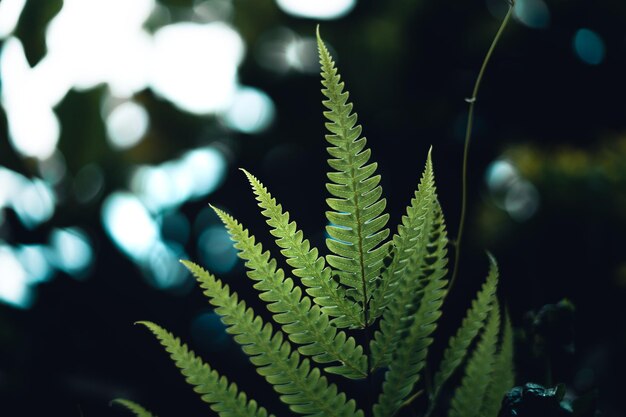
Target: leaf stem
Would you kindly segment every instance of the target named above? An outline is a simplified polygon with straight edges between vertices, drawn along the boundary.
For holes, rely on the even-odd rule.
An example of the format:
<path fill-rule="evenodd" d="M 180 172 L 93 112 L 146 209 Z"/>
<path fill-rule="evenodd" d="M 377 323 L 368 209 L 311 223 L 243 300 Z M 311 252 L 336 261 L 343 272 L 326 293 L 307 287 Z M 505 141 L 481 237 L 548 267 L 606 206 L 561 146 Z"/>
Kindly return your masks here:
<path fill-rule="evenodd" d="M 510 0 L 508 11 L 501 24 L 484 59 L 475 83 L 471 98 L 466 98 L 466 101 L 469 105 L 468 118 L 465 135 L 462 171 L 462 189 L 461 210 L 457 237 L 455 243 L 455 256 L 452 276 L 450 282 L 448 289 L 448 294 L 453 286 L 458 274 L 459 262 L 461 250 L 461 245 L 465 224 L 467 205 L 467 170 L 469 150 L 473 125 L 475 104 L 484 73 L 497 44 L 509 21 L 514 9 L 515 1 Z"/>

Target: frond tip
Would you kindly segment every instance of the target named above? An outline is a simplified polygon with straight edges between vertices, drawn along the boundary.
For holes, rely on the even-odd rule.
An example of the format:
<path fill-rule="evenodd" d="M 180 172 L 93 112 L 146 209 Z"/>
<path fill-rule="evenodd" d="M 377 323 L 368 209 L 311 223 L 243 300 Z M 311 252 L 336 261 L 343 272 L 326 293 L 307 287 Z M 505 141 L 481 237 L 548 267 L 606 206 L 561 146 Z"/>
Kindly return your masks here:
<path fill-rule="evenodd" d="M 447 237 L 443 215 L 437 199 L 432 166 L 429 154 L 423 176 L 411 202 L 394 238 L 394 256 L 390 265 L 383 273 L 383 281 L 380 287 L 380 293 L 374 301 L 373 315 L 380 311 L 384 304 L 383 317 L 380 323 L 380 329 L 376 332 L 371 346 L 373 369 L 389 364 L 396 348 L 410 320 L 418 307 L 422 291 L 433 275 L 445 276 L 447 262 L 446 253 Z M 434 271 L 428 265 L 436 266 Z"/>
<path fill-rule="evenodd" d="M 507 312 L 505 315 L 505 321 L 500 349 L 496 356 L 492 378 L 488 387 L 480 415 L 482 417 L 497 417 L 501 407 L 504 395 L 514 386 L 515 380 L 513 358 L 513 331 L 510 319 Z"/>
<path fill-rule="evenodd" d="M 116 399 L 112 401 L 112 404 L 116 404 L 120 405 L 124 407 L 128 410 L 135 414 L 136 417 L 157 417 L 140 405 L 132 401 L 124 399 Z"/>
<path fill-rule="evenodd" d="M 444 352 L 443 358 L 438 371 L 435 375 L 434 382 L 433 398 L 437 398 L 443 386 L 448 379 L 463 361 L 466 356 L 470 346 L 484 326 L 496 300 L 496 290 L 499 276 L 497 264 L 494 257 L 489 254 L 490 269 L 486 281 L 477 295 L 455 335 L 450 338 L 448 346 Z"/>
<path fill-rule="evenodd" d="M 304 238 L 303 232 L 297 228 L 296 222 L 290 220 L 290 216 L 257 178 L 246 170 L 242 169 L 252 187 L 262 213 L 267 219 L 267 223 L 271 228 L 271 234 L 276 237 L 276 242 L 289 265 L 293 268 L 293 274 L 300 278 L 300 282 L 307 287 L 306 291 L 321 308 L 322 312 L 334 318 L 331 323 L 338 328 L 363 326 L 363 318 L 358 305 L 345 298 L 345 290 L 332 279 L 332 274 L 323 257 L 319 256 L 318 248 L 311 247 L 309 240 Z"/>
<path fill-rule="evenodd" d="M 383 260 L 388 253 L 385 241 L 389 235 L 389 229 L 385 227 L 390 216 L 385 213 L 386 203 L 380 183 L 381 175 L 375 175 L 378 164 L 369 162 L 371 154 L 366 138 L 361 136 L 362 128 L 357 122 L 357 114 L 352 112 L 353 107 L 335 64 L 318 31 L 317 38 L 323 88 L 321 93 L 327 98 L 322 103 L 328 110 L 323 113 L 329 122 L 324 125 L 330 133 L 325 136 L 331 146 L 327 147 L 330 158 L 327 163 L 334 171 L 327 174 L 330 181 L 325 187 L 333 197 L 326 200 L 330 210 L 325 213 L 330 224 L 327 228 L 327 232 L 330 237 L 325 243 L 332 254 L 327 256 L 327 261 L 336 270 L 340 283 L 350 289 L 345 294 L 362 305 L 365 325 L 370 321 L 367 312 L 369 302 L 383 266 Z"/>
<path fill-rule="evenodd" d="M 395 294 L 405 290 L 413 292 L 416 288 L 402 288 L 404 283 L 402 277 L 413 277 L 419 273 L 420 265 L 424 258 L 423 256 L 430 225 L 433 219 L 437 198 L 434 171 L 432 161 L 432 146 L 428 153 L 424 170 L 417 189 L 398 226 L 398 232 L 392 237 L 394 251 L 391 263 L 383 272 L 381 284 L 378 288 L 372 301 L 371 316 L 375 318 L 383 314 L 386 308 L 395 298 Z M 412 280 L 414 285 L 419 285 L 418 280 Z"/>
<path fill-rule="evenodd" d="M 491 380 L 496 359 L 496 348 L 500 324 L 500 314 L 499 309 L 496 303 L 490 313 L 482 335 L 474 351 L 467 364 L 464 376 L 452 399 L 449 417 L 482 417 L 480 413 L 485 404 L 487 393 Z"/>

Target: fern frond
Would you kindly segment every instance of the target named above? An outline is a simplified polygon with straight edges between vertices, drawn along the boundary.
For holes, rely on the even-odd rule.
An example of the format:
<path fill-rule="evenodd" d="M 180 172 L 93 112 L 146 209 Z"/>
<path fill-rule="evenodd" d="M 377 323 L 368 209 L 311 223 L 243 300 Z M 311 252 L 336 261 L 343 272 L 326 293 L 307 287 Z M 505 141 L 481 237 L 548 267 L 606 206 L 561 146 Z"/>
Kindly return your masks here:
<path fill-rule="evenodd" d="M 140 405 L 132 401 L 124 399 L 116 399 L 111 402 L 117 404 L 118 404 L 124 407 L 135 414 L 136 417 L 157 417 Z"/>
<path fill-rule="evenodd" d="M 442 314 L 441 309 L 446 292 L 447 240 L 440 205 L 435 206 L 435 218 L 428 245 L 428 256 L 422 273 L 425 286 L 420 292 L 418 299 L 414 301 L 417 305 L 416 311 L 407 317 L 407 328 L 397 330 L 403 333 L 396 347 L 383 384 L 383 391 L 373 409 L 374 417 L 391 417 L 400 409 L 411 394 L 420 377 L 420 373 L 426 364 L 427 351 L 433 340 L 431 336 L 437 325 L 437 321 Z"/>
<path fill-rule="evenodd" d="M 416 271 L 416 262 L 415 254 L 419 258 L 422 253 L 421 249 L 425 246 L 425 236 L 428 232 L 428 220 L 432 220 L 432 215 L 436 198 L 436 192 L 431 155 L 432 147 L 428 153 L 426 165 L 419 184 L 401 222 L 398 226 L 398 231 L 393 237 L 394 254 L 390 265 L 383 271 L 381 285 L 375 290 L 370 311 L 373 319 L 381 315 L 390 301 L 394 300 L 395 295 L 402 286 L 402 277 L 406 275 L 415 279 L 413 275 Z"/>
<path fill-rule="evenodd" d="M 481 289 L 478 293 L 455 335 L 450 338 L 448 346 L 445 351 L 438 371 L 435 375 L 431 399 L 434 401 L 438 396 L 444 384 L 462 362 L 467 354 L 469 347 L 485 324 L 486 321 L 496 299 L 495 294 L 498 282 L 498 267 L 494 258 L 489 254 L 490 269 L 486 280 Z"/>
<path fill-rule="evenodd" d="M 506 312 L 502 340 L 499 352 L 496 357 L 492 378 L 489 384 L 481 412 L 479 417 L 497 417 L 501 407 L 504 395 L 514 386 L 513 344 L 513 331 L 509 315 Z"/>
<path fill-rule="evenodd" d="M 377 163 L 368 163 L 371 153 L 370 149 L 366 148 L 366 138 L 361 136 L 362 128 L 357 124 L 357 114 L 352 112 L 353 104 L 348 102 L 348 91 L 344 92 L 344 83 L 340 81 L 340 77 L 331 56 L 319 35 L 318 29 L 317 37 L 323 87 L 322 92 L 327 99 L 322 104 L 330 110 L 323 113 L 330 122 L 325 124 L 330 134 L 326 135 L 326 140 L 332 145 L 326 149 L 331 157 L 327 162 L 334 171 L 327 174 L 330 181 L 325 187 L 334 198 L 328 198 L 327 203 L 331 210 L 325 213 L 331 225 L 326 228 L 330 238 L 326 241 L 328 249 L 334 254 L 326 256 L 328 263 L 336 270 L 340 282 L 353 290 L 346 293 L 353 294 L 355 301 L 362 303 L 365 314 L 374 287 L 379 277 L 384 258 L 388 252 L 386 245 L 382 245 L 389 235 L 389 229 L 385 228 L 390 215 L 384 213 L 387 201 L 382 197 L 381 176 L 375 175 Z M 364 317 L 365 324 L 369 324 L 369 317 Z"/>
<path fill-rule="evenodd" d="M 380 323 L 380 329 L 376 332 L 370 345 L 372 356 L 372 370 L 389 364 L 406 330 L 410 326 L 424 296 L 427 284 L 433 280 L 441 280 L 447 274 L 447 236 L 442 210 L 436 198 L 429 213 L 425 215 L 422 230 L 418 236 L 415 247 L 402 278 L 398 284 L 399 288 L 395 297 L 389 304 Z M 409 275 L 406 271 L 416 269 Z"/>
<path fill-rule="evenodd" d="M 194 391 L 201 395 L 201 399 L 210 404 L 211 409 L 216 412 L 222 417 L 268 417 L 267 411 L 253 400 L 248 401 L 246 394 L 238 391 L 236 384 L 229 382 L 226 377 L 222 376 L 199 358 L 184 344 L 177 338 L 170 333 L 154 323 L 144 321 L 138 323 L 147 327 L 156 337 L 169 354 L 189 384 L 194 386 Z"/>
<path fill-rule="evenodd" d="M 252 309 L 247 307 L 244 301 L 239 301 L 236 293 L 231 293 L 229 287 L 218 280 L 214 276 L 192 262 L 183 261 L 183 263 L 197 279 L 205 294 L 226 325 L 228 333 L 234 335 L 235 341 L 241 345 L 243 350 L 257 368 L 257 372 L 265 378 L 281 396 L 281 401 L 288 405 L 293 412 L 316 417 L 363 417 L 363 412 L 356 409 L 355 400 L 348 400 L 344 393 L 338 392 L 336 384 L 329 384 L 326 377 L 321 375 L 320 369 L 311 366 L 307 358 L 301 359 L 299 353 L 293 350 L 280 331 L 274 333 L 271 325 L 255 315 Z"/>
<path fill-rule="evenodd" d="M 491 379 L 494 367 L 496 348 L 500 324 L 500 315 L 499 308 L 496 302 L 489 315 L 488 320 L 482 335 L 474 351 L 467 364 L 464 377 L 462 379 L 461 384 L 456 390 L 453 398 L 451 402 L 449 417 L 483 417 L 479 414 L 486 397 L 487 389 Z"/>
<path fill-rule="evenodd" d="M 246 261 L 246 265 L 249 269 L 247 275 L 257 282 L 253 287 L 261 292 L 259 297 L 268 304 L 268 309 L 273 315 L 274 320 L 281 325 L 284 332 L 288 334 L 291 341 L 300 345 L 298 349 L 301 354 L 312 357 L 314 361 L 322 364 L 339 361 L 341 365 L 326 367 L 326 371 L 355 379 L 364 378 L 367 374 L 367 359 L 361 346 L 357 344 L 353 337 L 348 337 L 345 333 L 330 325 L 330 318 L 322 312 L 319 306 L 313 305 L 310 298 L 302 293 L 301 287 L 294 285 L 292 278 L 286 278 L 283 270 L 277 267 L 276 259 L 271 258 L 268 251 L 263 252 L 262 245 L 255 240 L 242 225 L 224 211 L 213 208 L 225 225 L 234 243 L 235 248 L 239 250 L 239 256 Z"/>
<path fill-rule="evenodd" d="M 364 324 L 360 306 L 345 297 L 345 289 L 341 287 L 331 277 L 331 269 L 327 267 L 324 258 L 318 256 L 318 250 L 311 247 L 309 241 L 303 237 L 303 232 L 297 228 L 296 222 L 290 221 L 288 212 L 282 210 L 281 206 L 260 181 L 246 170 L 242 170 L 247 177 L 252 187 L 259 205 L 263 209 L 262 213 L 267 219 L 267 224 L 272 228 L 271 232 L 276 238 L 276 242 L 289 265 L 293 268 L 293 274 L 301 279 L 302 284 L 307 287 L 306 292 L 312 297 L 314 302 L 322 308 L 322 312 L 334 318 L 332 322 L 334 326 L 341 328 L 350 327 L 362 327 Z"/>

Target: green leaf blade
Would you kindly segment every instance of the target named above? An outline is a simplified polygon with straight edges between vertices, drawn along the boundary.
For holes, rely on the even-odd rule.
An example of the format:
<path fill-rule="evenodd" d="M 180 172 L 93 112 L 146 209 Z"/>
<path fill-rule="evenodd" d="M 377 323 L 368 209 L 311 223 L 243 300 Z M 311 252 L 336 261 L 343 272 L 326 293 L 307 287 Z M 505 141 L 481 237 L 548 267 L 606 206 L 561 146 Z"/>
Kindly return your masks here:
<path fill-rule="evenodd" d="M 432 149 L 428 153 L 426 164 L 417 189 L 398 227 L 398 231 L 393 237 L 394 254 L 391 265 L 384 270 L 381 284 L 373 298 L 371 309 L 372 317 L 380 317 L 389 303 L 395 299 L 395 295 L 400 286 L 400 282 L 404 276 L 412 276 L 418 269 L 419 259 L 423 254 L 422 249 L 425 245 L 425 240 L 429 225 L 432 220 L 431 216 L 435 206 L 436 194 L 435 180 L 431 157 Z"/>
<path fill-rule="evenodd" d="M 226 378 L 220 375 L 198 357 L 189 348 L 173 335 L 159 326 L 151 322 L 138 322 L 148 328 L 157 338 L 161 344 L 166 350 L 189 384 L 194 386 L 194 391 L 198 393 L 203 401 L 209 403 L 212 410 L 224 417 L 232 416 L 249 417 L 268 417 L 268 413 L 263 407 L 259 407 L 254 399 L 249 401 L 246 394 L 238 391 L 236 384 L 228 382 Z"/>
<path fill-rule="evenodd" d="M 415 239 L 414 248 L 405 255 L 405 263 L 404 272 L 396 285 L 395 296 L 389 303 L 380 322 L 380 329 L 375 333 L 373 341 L 370 345 L 372 354 L 372 369 L 385 366 L 391 362 L 393 356 L 421 303 L 426 286 L 430 281 L 443 279 L 447 273 L 447 244 L 448 240 L 441 208 L 435 198 L 426 205 L 430 208 L 430 212 L 425 214 L 419 235 Z"/>
<path fill-rule="evenodd" d="M 455 371 L 462 362 L 466 356 L 470 346 L 484 326 L 496 300 L 496 292 L 499 276 L 498 266 L 494 258 L 489 254 L 490 269 L 486 280 L 473 302 L 455 335 L 450 338 L 448 346 L 445 351 L 438 372 L 435 374 L 433 388 L 433 398 L 437 398 L 444 384 Z"/>
<path fill-rule="evenodd" d="M 300 353 L 310 356 L 317 363 L 339 362 L 342 366 L 334 366 L 328 370 L 352 379 L 361 379 L 367 375 L 367 359 L 363 353 L 363 348 L 355 343 L 339 344 L 334 341 L 339 337 L 348 339 L 343 332 L 330 324 L 331 319 L 317 306 L 312 307 L 313 303 L 309 297 L 303 294 L 299 287 L 295 286 L 292 280 L 286 277 L 282 269 L 278 268 L 275 260 L 270 258 L 269 252 L 264 252 L 261 243 L 255 243 L 254 239 L 240 223 L 223 211 L 213 208 L 225 225 L 239 252 L 239 256 L 247 262 L 248 276 L 256 282 L 254 286 L 260 293 L 260 298 L 267 303 L 268 310 L 274 314 L 274 318 L 289 336 L 291 341 L 302 345 L 299 349 Z"/>
<path fill-rule="evenodd" d="M 383 390 L 373 410 L 375 417 L 391 417 L 403 406 L 412 393 L 425 366 L 428 349 L 432 342 L 432 334 L 436 328 L 446 292 L 447 281 L 445 277 L 447 273 L 447 241 L 441 208 L 437 205 L 434 212 L 434 219 L 429 236 L 429 240 L 425 262 L 426 267 L 422 268 L 424 288 L 419 291 L 419 296 L 413 301 L 416 305 L 407 304 L 408 310 L 412 311 L 403 322 L 403 326 L 396 329 L 396 336 L 394 349 L 388 364 L 389 368 L 385 375 Z M 376 342 L 376 338 L 372 343 L 373 353 Z M 379 352 L 378 357 L 380 361 L 383 356 Z M 384 316 L 381 328 L 385 320 Z"/>
<path fill-rule="evenodd" d="M 482 417 L 497 417 L 501 407 L 504 395 L 512 388 L 514 387 L 515 381 L 513 358 L 513 331 L 509 315 L 506 313 L 501 345 L 495 360 L 493 375 L 489 384 L 483 405 L 480 415 Z"/>
<path fill-rule="evenodd" d="M 326 139 L 332 146 L 327 148 L 330 158 L 327 163 L 336 171 L 328 174 L 327 189 L 332 196 L 328 203 L 331 210 L 326 215 L 331 225 L 326 228 L 331 238 L 327 240 L 328 249 L 334 254 L 326 257 L 328 264 L 337 271 L 337 275 L 342 285 L 355 290 L 363 307 L 364 325 L 369 324 L 370 320 L 367 313 L 368 305 L 382 268 L 382 260 L 387 253 L 387 249 L 383 243 L 389 235 L 389 230 L 385 227 L 390 217 L 385 212 L 386 200 L 381 198 L 380 175 L 375 175 L 377 164 L 368 162 L 372 152 L 366 147 L 367 141 L 365 137 L 361 137 L 362 129 L 357 123 L 357 114 L 352 112 L 353 104 L 348 102 L 349 95 L 327 48 L 319 35 L 319 30 L 317 36 L 323 89 L 322 93 L 326 98 L 322 104 L 330 110 L 323 113 L 329 121 L 325 126 L 331 134 L 326 135 Z"/>
<path fill-rule="evenodd" d="M 478 417 L 485 400 L 488 388 L 492 375 L 494 367 L 497 341 L 500 324 L 500 314 L 497 303 L 491 311 L 486 325 L 482 335 L 474 351 L 467 364 L 465 374 L 460 385 L 456 390 L 451 402 L 449 417 Z"/>
<path fill-rule="evenodd" d="M 310 247 L 309 241 L 304 239 L 302 231 L 298 230 L 295 222 L 290 222 L 289 213 L 283 210 L 266 188 L 258 179 L 247 171 L 243 170 L 252 187 L 259 206 L 267 220 L 267 224 L 272 228 L 271 232 L 286 259 L 288 264 L 293 268 L 293 274 L 301 279 L 302 283 L 307 287 L 307 293 L 312 297 L 314 302 L 321 307 L 323 312 L 333 318 L 333 324 L 339 328 L 352 327 L 359 327 L 363 325 L 360 307 L 356 304 L 345 299 L 344 295 L 336 282 L 332 280 L 332 271 L 326 264 L 324 258 L 318 256 L 318 249 Z"/>
<path fill-rule="evenodd" d="M 112 401 L 112 403 L 120 405 L 124 407 L 130 411 L 135 414 L 136 417 L 157 417 L 140 405 L 132 401 L 124 399 L 116 399 Z"/>
<path fill-rule="evenodd" d="M 297 351 L 293 351 L 289 343 L 285 339 L 282 332 L 274 332 L 270 324 L 266 323 L 241 301 L 235 293 L 231 293 L 227 285 L 223 284 L 212 275 L 192 262 L 184 261 L 183 263 L 197 279 L 209 301 L 215 308 L 216 313 L 222 316 L 222 320 L 227 326 L 227 333 L 234 335 L 235 340 L 257 368 L 257 372 L 267 380 L 285 403 L 295 405 L 289 407 L 295 412 L 318 417 L 363 417 L 363 412 L 357 409 L 355 401 L 338 392 L 335 384 L 329 384 L 326 377 L 321 376 L 318 368 L 311 367 L 308 358 L 302 359 Z"/>

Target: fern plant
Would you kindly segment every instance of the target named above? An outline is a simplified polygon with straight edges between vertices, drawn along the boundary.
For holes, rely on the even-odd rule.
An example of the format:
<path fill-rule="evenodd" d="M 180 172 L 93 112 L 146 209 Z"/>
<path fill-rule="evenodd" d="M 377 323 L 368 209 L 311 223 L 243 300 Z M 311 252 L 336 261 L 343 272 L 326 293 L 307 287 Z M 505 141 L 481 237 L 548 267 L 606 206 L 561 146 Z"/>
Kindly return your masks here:
<path fill-rule="evenodd" d="M 266 322 L 221 280 L 191 261 L 181 261 L 196 278 L 206 297 L 254 366 L 294 414 L 318 417 L 393 417 L 414 406 L 414 399 L 423 394 L 424 410 L 412 410 L 412 415 L 446 415 L 450 417 L 497 417 L 503 395 L 514 383 L 511 321 L 502 315 L 496 296 L 498 270 L 495 259 L 489 255 L 489 273 L 456 333 L 452 336 L 437 367 L 428 356 L 448 290 L 448 238 L 442 209 L 439 205 L 430 150 L 419 184 L 396 230 L 391 238 L 381 180 L 344 85 L 334 61 L 317 31 L 324 101 L 330 171 L 328 177 L 326 257 L 309 242 L 290 216 L 255 175 L 243 170 L 289 271 L 280 268 L 276 260 L 239 221 L 221 209 L 212 207 L 224 224 L 247 269 L 247 274 L 272 317 L 274 323 Z M 170 332 L 151 322 L 140 322 L 156 336 L 193 388 L 219 417 L 265 417 L 271 414 L 224 376 L 220 375 Z M 328 379 L 328 374 L 355 380 L 369 380 L 368 403 L 357 404 Z M 120 403 L 139 416 L 150 416 L 150 412 L 124 399 Z M 372 375 L 377 372 L 385 373 L 382 387 L 374 387 Z M 453 390 L 448 383 L 455 374 L 461 377 L 459 386 Z M 444 392 L 452 393 L 450 401 L 440 401 Z"/>

